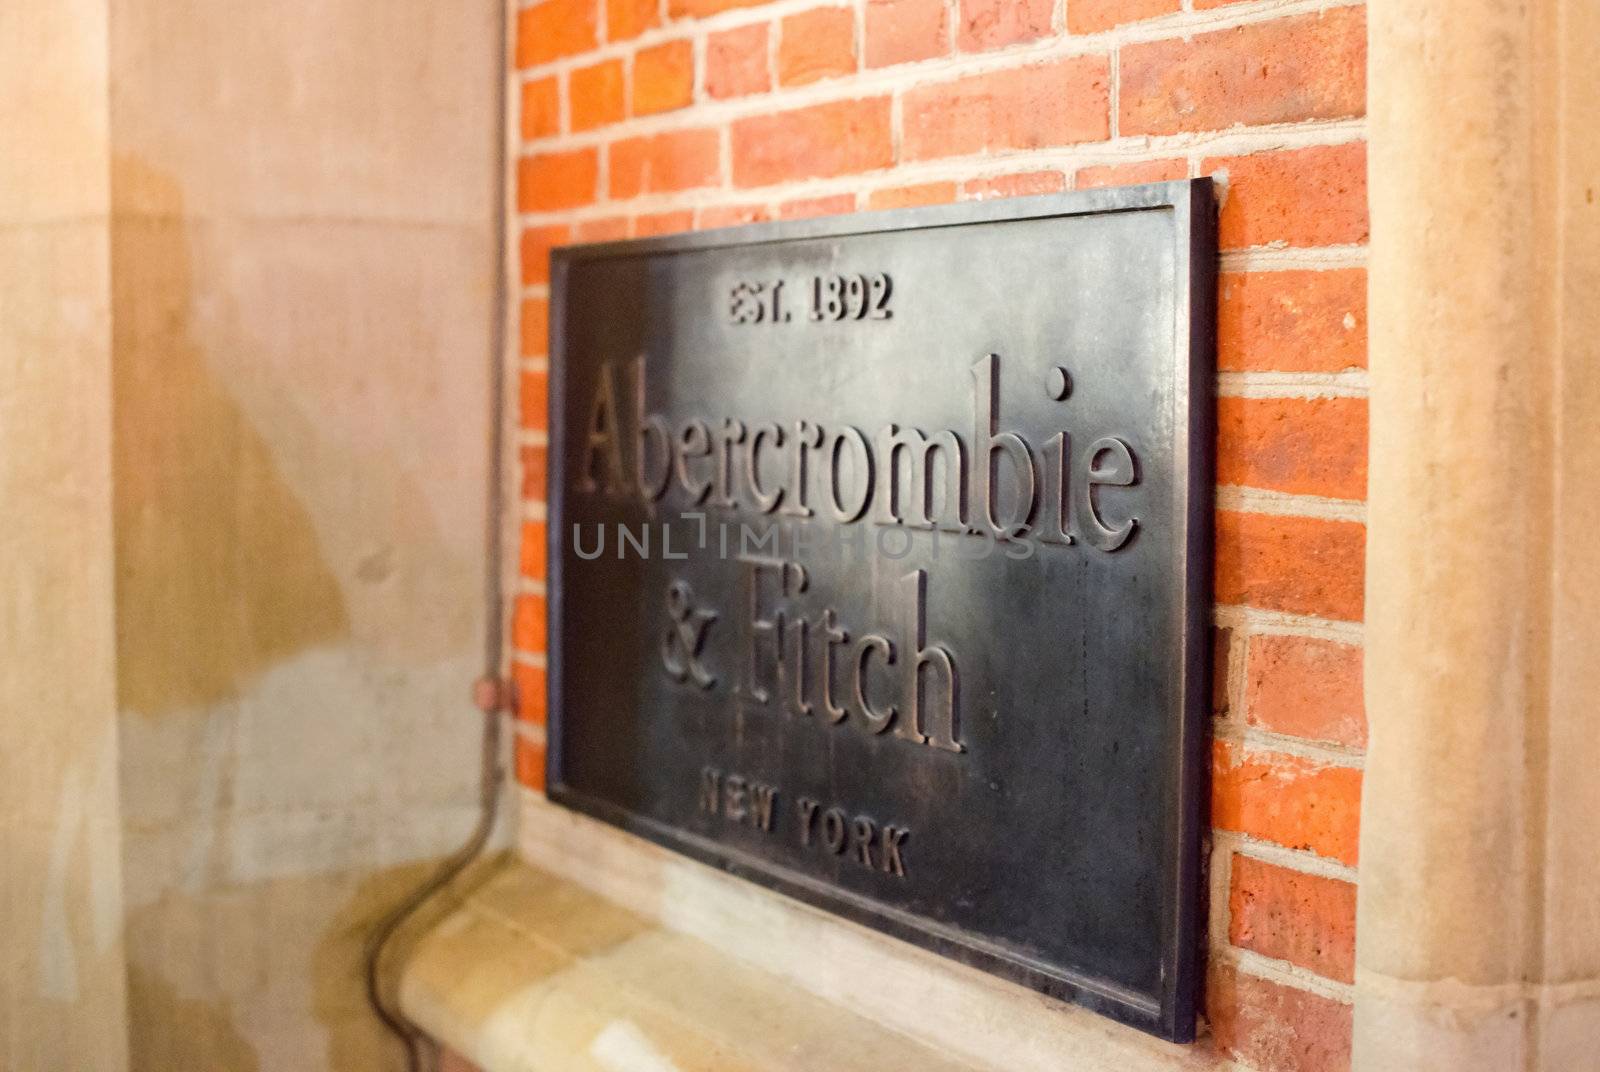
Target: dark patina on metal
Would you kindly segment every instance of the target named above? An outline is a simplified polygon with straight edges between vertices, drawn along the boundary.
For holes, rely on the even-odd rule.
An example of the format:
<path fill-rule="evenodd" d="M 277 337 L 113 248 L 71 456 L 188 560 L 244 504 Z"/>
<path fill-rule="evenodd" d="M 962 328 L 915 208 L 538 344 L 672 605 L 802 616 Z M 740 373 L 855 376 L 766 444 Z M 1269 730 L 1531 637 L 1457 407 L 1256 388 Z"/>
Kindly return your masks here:
<path fill-rule="evenodd" d="M 1208 660 L 1215 226 L 1209 182 L 1197 180 L 1011 201 L 876 213 L 560 250 L 553 256 L 549 796 L 558 801 L 800 899 L 1176 1041 L 1193 1038 Z"/>

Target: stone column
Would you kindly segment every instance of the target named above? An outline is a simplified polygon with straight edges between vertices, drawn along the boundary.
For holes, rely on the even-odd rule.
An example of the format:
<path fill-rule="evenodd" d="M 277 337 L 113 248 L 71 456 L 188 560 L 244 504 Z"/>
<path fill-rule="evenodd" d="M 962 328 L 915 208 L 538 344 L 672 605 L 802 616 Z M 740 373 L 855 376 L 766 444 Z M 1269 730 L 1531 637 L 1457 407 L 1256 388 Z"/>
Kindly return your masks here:
<path fill-rule="evenodd" d="M 1371 409 L 1366 686 L 1371 732 L 1363 803 L 1355 1051 L 1358 1072 L 1580 1069 L 1600 1059 L 1600 612 L 1600 145 L 1592 119 L 1600 91 L 1600 4 L 1592 0 L 1372 0 L 1370 11 Z"/>

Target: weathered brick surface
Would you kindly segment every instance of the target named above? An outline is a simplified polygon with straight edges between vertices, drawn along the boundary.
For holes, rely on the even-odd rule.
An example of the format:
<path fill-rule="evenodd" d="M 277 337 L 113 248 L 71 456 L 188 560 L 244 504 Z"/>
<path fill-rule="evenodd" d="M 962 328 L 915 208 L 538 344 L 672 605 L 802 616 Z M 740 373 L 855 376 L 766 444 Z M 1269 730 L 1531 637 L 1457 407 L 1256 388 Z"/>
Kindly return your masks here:
<path fill-rule="evenodd" d="M 1364 529 L 1357 504 L 1365 495 L 1366 276 L 1365 11 L 1361 5 L 1280 5 L 1214 0 L 816 0 L 774 8 L 749 0 L 526 0 L 517 15 L 519 239 L 522 437 L 517 449 L 521 493 L 533 505 L 546 500 L 548 254 L 552 246 L 892 207 L 1039 194 L 1213 174 L 1218 179 L 1223 265 L 1218 287 L 1217 479 L 1227 490 L 1216 519 L 1215 746 L 1212 815 L 1228 880 L 1218 888 L 1207 1003 L 1214 1033 L 1200 1048 L 1259 1072 L 1340 1072 L 1349 1065 L 1349 1006 L 1337 1000 L 1349 979 L 1350 888 L 1340 865 L 1355 866 L 1365 718 L 1361 695 Z M 530 656 L 543 655 L 544 521 L 538 504 L 526 514 L 512 643 Z M 516 770 L 526 786 L 542 788 L 544 751 L 536 737 L 518 740 Z M 542 673 L 526 656 L 512 670 L 524 694 Z M 518 709 L 535 734 L 543 703 Z"/>
<path fill-rule="evenodd" d="M 642 214 L 634 218 L 631 230 L 631 237 L 641 238 L 680 233 L 692 230 L 694 226 L 693 211 L 684 209 L 658 213 Z"/>
<path fill-rule="evenodd" d="M 948 54 L 950 47 L 948 7 L 944 0 L 866 0 L 864 65 L 871 68 L 929 59 Z"/>
<path fill-rule="evenodd" d="M 540 227 L 530 227 L 523 230 L 519 244 L 519 257 L 521 269 L 521 280 L 524 286 L 547 283 L 549 278 L 549 253 L 553 247 L 564 244 L 570 240 L 571 228 L 563 223 Z"/>
<path fill-rule="evenodd" d="M 520 576 L 533 580 L 543 581 L 546 577 L 547 560 L 545 543 L 546 537 L 546 524 L 541 521 L 528 521 L 523 524 L 521 531 L 519 569 Z"/>
<path fill-rule="evenodd" d="M 720 100 L 764 92 L 772 87 L 768 50 L 769 27 L 764 22 L 708 35 L 705 56 L 706 67 L 705 86 L 709 96 Z"/>
<path fill-rule="evenodd" d="M 1247 723 L 1273 732 L 1364 749 L 1367 734 L 1362 686 L 1362 649 L 1357 646 L 1319 638 L 1290 635 L 1259 634 L 1249 639 L 1246 669 L 1245 717 Z"/>
<path fill-rule="evenodd" d="M 971 200 L 982 200 L 1023 196 L 1034 196 L 1060 192 L 1067 186 L 1063 172 L 1052 170 L 1038 170 L 964 181 L 961 189 L 962 197 Z"/>
<path fill-rule="evenodd" d="M 1218 446 L 1216 463 L 1218 484 L 1344 499 L 1362 499 L 1366 493 L 1367 404 L 1365 398 L 1259 398 L 1225 397 L 1217 399 Z"/>
<path fill-rule="evenodd" d="M 525 82 L 521 89 L 520 112 L 520 132 L 524 141 L 553 136 L 560 133 L 560 93 L 559 80 L 555 75 Z"/>
<path fill-rule="evenodd" d="M 766 221 L 772 218 L 770 210 L 763 204 L 738 204 L 707 207 L 697 211 L 695 225 L 697 229 L 710 229 Z"/>
<path fill-rule="evenodd" d="M 605 0 L 606 20 L 606 36 L 608 41 L 615 42 L 631 39 L 658 25 L 660 21 L 660 8 L 658 0 Z"/>
<path fill-rule="evenodd" d="M 874 190 L 869 196 L 867 207 L 871 209 L 885 209 L 950 203 L 956 199 L 956 188 L 953 182 L 938 182 Z"/>
<path fill-rule="evenodd" d="M 1109 66 L 1105 57 L 1083 55 L 1003 72 L 985 73 L 958 80 L 915 88 L 905 95 L 903 114 L 903 151 L 909 161 L 1001 149 L 1032 149 L 1105 139 L 1109 131 Z"/>
<path fill-rule="evenodd" d="M 890 101 L 886 96 L 816 105 L 811 107 L 736 120 L 732 126 L 733 178 L 737 186 L 757 186 L 806 178 L 845 175 L 888 166 L 893 158 L 890 122 Z"/>
<path fill-rule="evenodd" d="M 1349 1072 L 1351 1060 L 1352 1007 L 1321 995 L 1240 972 L 1229 964 L 1213 962 L 1207 976 L 1207 1010 L 1216 1050 L 1250 1067 L 1275 1072 Z"/>
<path fill-rule="evenodd" d="M 1307 247 L 1365 242 L 1368 235 L 1365 143 L 1355 143 L 1259 153 L 1241 157 L 1205 159 L 1201 171 L 1224 180 L 1224 200 L 1219 216 L 1219 244 L 1223 250 L 1275 244 Z"/>
<path fill-rule="evenodd" d="M 545 773 L 546 749 L 518 733 L 514 740 L 514 773 L 518 782 L 528 788 L 542 791 L 545 786 Z"/>
<path fill-rule="evenodd" d="M 520 355 L 525 358 L 542 357 L 546 355 L 548 347 L 548 301 L 542 298 L 526 299 L 522 304 L 520 312 Z"/>
<path fill-rule="evenodd" d="M 959 17 L 958 28 L 958 47 L 963 51 L 979 51 L 1042 38 L 1052 33 L 1055 0 L 958 0 Z"/>
<path fill-rule="evenodd" d="M 1320 763 L 1294 755 L 1248 747 L 1221 738 L 1215 742 L 1213 755 L 1212 822 L 1217 828 L 1247 835 L 1293 849 L 1306 850 L 1348 865 L 1356 864 L 1361 771 L 1352 767 Z"/>
<path fill-rule="evenodd" d="M 1338 982 L 1353 983 L 1355 948 L 1356 887 L 1353 883 L 1322 875 L 1309 874 L 1236 853 L 1231 860 L 1229 903 L 1230 924 L 1229 939 L 1234 946 L 1287 962 Z"/>
<path fill-rule="evenodd" d="M 595 47 L 598 42 L 598 23 L 597 0 L 543 0 L 534 6 L 521 9 L 518 13 L 516 27 L 515 61 L 518 67 L 530 67 L 560 58 L 579 54 Z"/>
<path fill-rule="evenodd" d="M 636 52 L 633 63 L 631 106 L 632 114 L 642 116 L 682 108 L 691 103 L 693 96 L 694 62 L 692 42 L 686 39 L 671 41 Z"/>
<path fill-rule="evenodd" d="M 1174 180 L 1186 177 L 1188 173 L 1187 160 L 1168 159 L 1093 166 L 1080 169 L 1076 172 L 1074 184 L 1078 189 L 1128 185 Z"/>
<path fill-rule="evenodd" d="M 627 139 L 614 143 L 609 150 L 610 194 L 615 199 L 627 199 L 646 194 L 685 190 L 714 184 L 720 176 L 719 135 L 714 129 L 697 129 Z"/>
<path fill-rule="evenodd" d="M 517 202 L 519 211 L 527 212 L 548 211 L 574 208 L 591 203 L 596 195 L 598 182 L 598 152 L 592 148 L 534 154 L 519 160 L 517 182 Z"/>
<path fill-rule="evenodd" d="M 1360 268 L 1309 271 L 1224 272 L 1220 277 L 1217 330 L 1218 365 L 1224 371 L 1334 372 L 1366 367 L 1366 271 Z"/>
<path fill-rule="evenodd" d="M 543 595 L 524 594 L 517 597 L 513 605 L 512 636 L 514 648 L 519 651 L 540 652 L 545 650 L 547 638 L 546 615 L 546 604 Z"/>
<path fill-rule="evenodd" d="M 626 112 L 624 63 L 621 59 L 611 59 L 585 67 L 574 69 L 569 76 L 570 124 L 573 132 L 580 132 L 619 122 L 625 117 Z"/>
<path fill-rule="evenodd" d="M 855 14 L 853 8 L 823 7 L 784 18 L 780 24 L 780 37 L 777 59 L 779 85 L 793 86 L 853 73 L 858 67 L 855 40 Z"/>
<path fill-rule="evenodd" d="M 547 720 L 547 677 L 545 669 L 518 660 L 512 667 L 512 679 L 515 717 L 520 721 L 543 726 Z"/>
<path fill-rule="evenodd" d="M 1365 527 L 1356 522 L 1297 516 L 1225 510 L 1218 512 L 1215 527 L 1215 597 L 1218 602 L 1315 617 L 1353 621 L 1362 619 Z"/>
<path fill-rule="evenodd" d="M 1181 10 L 1181 0 L 1072 0 L 1067 4 L 1066 23 L 1068 31 L 1079 34 L 1103 31 L 1121 25 L 1173 13 Z"/>
<path fill-rule="evenodd" d="M 519 399 L 520 427 L 529 430 L 546 430 L 548 426 L 548 374 L 543 370 L 524 370 L 519 375 Z"/>
<path fill-rule="evenodd" d="M 1247 24 L 1189 39 L 1171 39 L 1128 46 L 1121 54 L 1120 129 L 1124 135 L 1153 134 L 1358 116 L 1365 109 L 1365 9 L 1347 6 L 1320 13 Z"/>
<path fill-rule="evenodd" d="M 856 199 L 854 194 L 841 194 L 814 198 L 803 198 L 786 201 L 779 205 L 779 219 L 796 219 L 849 213 L 856 209 Z"/>

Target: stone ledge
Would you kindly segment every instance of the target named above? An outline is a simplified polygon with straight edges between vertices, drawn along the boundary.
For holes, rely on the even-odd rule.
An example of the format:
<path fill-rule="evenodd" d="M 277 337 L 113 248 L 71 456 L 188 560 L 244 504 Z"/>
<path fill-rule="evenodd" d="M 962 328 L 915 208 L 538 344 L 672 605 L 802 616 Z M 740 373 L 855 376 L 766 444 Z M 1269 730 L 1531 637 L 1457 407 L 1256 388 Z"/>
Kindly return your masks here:
<path fill-rule="evenodd" d="M 790 1070 L 955 1072 L 972 1066 L 734 958 L 693 937 L 673 932 L 561 878 L 510 857 L 494 865 L 413 943 L 399 982 L 400 1005 L 419 1027 L 487 1072 L 547 1072 L 554 1069 L 640 1070 Z"/>

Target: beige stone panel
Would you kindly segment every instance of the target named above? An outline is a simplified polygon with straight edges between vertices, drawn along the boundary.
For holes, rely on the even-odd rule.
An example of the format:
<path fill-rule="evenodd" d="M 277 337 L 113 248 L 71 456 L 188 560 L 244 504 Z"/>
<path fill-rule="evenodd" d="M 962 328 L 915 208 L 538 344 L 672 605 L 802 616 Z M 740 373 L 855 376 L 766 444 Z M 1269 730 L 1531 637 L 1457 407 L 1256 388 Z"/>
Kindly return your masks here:
<path fill-rule="evenodd" d="M 1481 0 L 1381 0 L 1370 7 L 1372 441 L 1369 521 L 1367 698 L 1371 731 L 1363 801 L 1355 1060 L 1361 1070 L 1560 1070 L 1587 1066 L 1600 1044 L 1600 911 L 1593 896 L 1600 870 L 1593 839 L 1600 747 L 1597 508 L 1600 475 L 1600 369 L 1596 359 L 1597 206 L 1592 43 L 1598 14 L 1592 0 L 1543 0 L 1518 7 Z"/>
<path fill-rule="evenodd" d="M 615 1072 L 619 1069 L 748 1072 L 914 1069 L 941 1072 L 972 1066 L 931 1049 L 921 1039 L 897 1033 L 735 959 L 702 941 L 665 930 L 571 883 L 510 860 L 421 939 L 408 961 L 401 988 L 406 1009 L 422 1026 L 491 1072 L 528 1072 L 553 1068 Z"/>
<path fill-rule="evenodd" d="M 108 37 L 106 0 L 53 0 L 49 4 L 14 1 L 0 5 L 0 130 L 4 137 L 4 151 L 0 153 L 0 225 L 77 218 L 105 218 L 108 211 Z"/>
<path fill-rule="evenodd" d="M 109 416 L 110 390 L 106 223 L 103 218 L 0 226 L 0 540 L 0 809 L 0 1068 L 116 1070 L 125 1066 L 124 1009 L 112 612 Z"/>
<path fill-rule="evenodd" d="M 399 1046 L 384 1034 L 366 1008 L 363 993 L 363 944 L 368 931 L 387 907 L 425 875 L 425 864 L 382 870 L 371 869 L 214 886 L 193 895 L 174 889 L 129 914 L 131 1040 L 136 1068 L 216 1072 L 265 1072 L 278 1069 L 326 1069 L 353 1072 L 399 1067 Z"/>
<path fill-rule="evenodd" d="M 497 88 L 493 63 L 501 13 L 497 4 L 443 4 L 422 0 L 285 0 L 271 4 L 180 0 L 112 0 L 113 149 L 183 180 L 189 214 L 205 217 L 290 218 L 310 223 L 356 217 L 386 221 L 421 220 L 485 226 L 491 195 Z M 115 198 L 118 213 L 166 214 L 172 211 L 161 183 L 148 188 L 135 177 L 118 183 Z"/>
<path fill-rule="evenodd" d="M 403 882 L 367 883 L 405 874 L 462 841 L 476 821 L 480 718 L 467 702 L 467 684 L 481 669 L 488 448 L 490 245 L 486 226 L 194 217 L 180 180 L 124 157 L 117 178 L 163 195 L 166 212 L 116 220 L 116 567 L 134 1068 L 309 1069 L 382 1068 L 383 1036 L 365 1005 L 356 947 L 380 907 L 399 899 Z"/>
<path fill-rule="evenodd" d="M 885 1036 L 912 1039 L 969 1066 L 1008 1072 L 1060 1070 L 1063 1053 L 1071 1053 L 1074 1072 L 1173 1072 L 1227 1067 L 1208 1045 L 1180 1046 L 1165 1043 L 1074 1006 L 1070 1006 L 789 899 L 552 804 L 537 794 L 523 793 L 518 849 L 531 866 L 561 877 L 672 931 L 704 943 L 725 956 L 777 977 L 830 1005 L 873 1021 Z"/>
<path fill-rule="evenodd" d="M 1555 564 L 1551 635 L 1550 760 L 1546 899 L 1546 979 L 1555 983 L 1595 981 L 1587 1000 L 1571 1006 L 1550 1038 L 1585 1039 L 1590 1061 L 1600 1043 L 1600 857 L 1596 832 L 1600 817 L 1600 471 L 1600 213 L 1600 136 L 1593 121 L 1600 104 L 1600 63 L 1595 63 L 1594 46 L 1600 39 L 1600 4 L 1589 2 L 1562 5 L 1560 110 L 1562 155 L 1556 196 L 1561 228 L 1559 301 L 1561 360 L 1556 382 L 1557 410 L 1554 437 L 1555 515 L 1550 536 Z"/>

